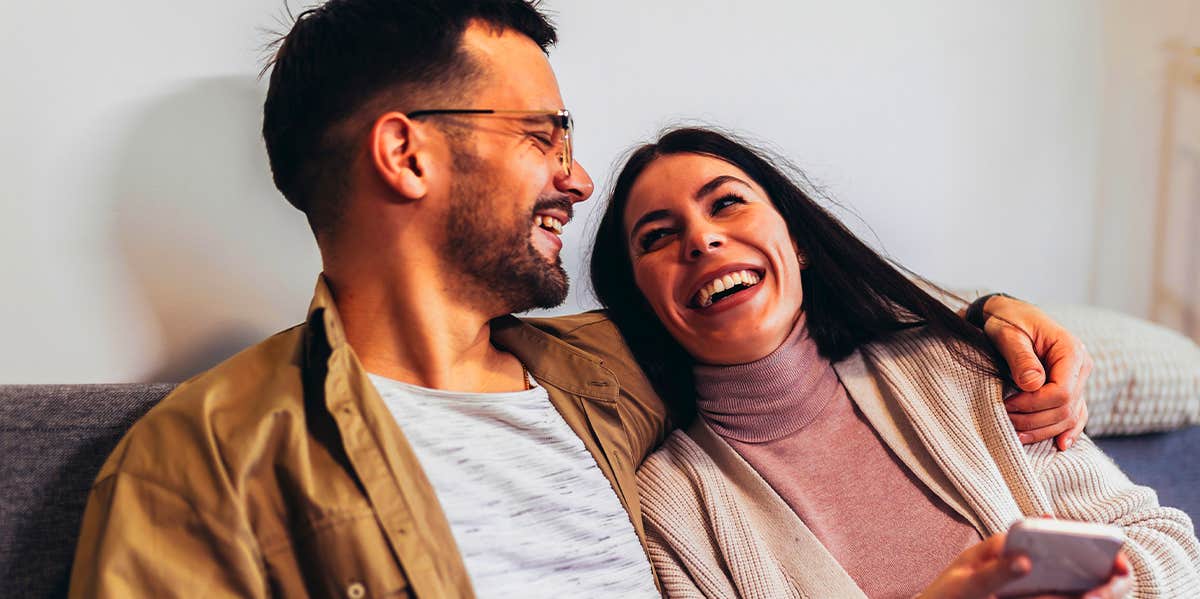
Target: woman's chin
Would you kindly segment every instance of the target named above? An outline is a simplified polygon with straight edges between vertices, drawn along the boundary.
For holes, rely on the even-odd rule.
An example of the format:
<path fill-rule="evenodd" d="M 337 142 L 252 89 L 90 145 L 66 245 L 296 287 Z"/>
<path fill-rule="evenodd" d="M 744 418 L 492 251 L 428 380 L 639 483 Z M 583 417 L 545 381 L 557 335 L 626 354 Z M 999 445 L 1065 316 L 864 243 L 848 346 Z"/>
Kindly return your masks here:
<path fill-rule="evenodd" d="M 750 363 L 763 358 L 770 354 L 772 350 L 770 341 L 752 338 L 726 340 L 697 347 L 696 351 L 690 352 L 692 359 L 701 364 L 719 366 L 726 366 Z"/>
<path fill-rule="evenodd" d="M 740 364 L 754 361 L 768 355 L 779 345 L 781 336 L 786 337 L 789 331 L 786 326 L 764 326 L 764 320 L 751 318 L 743 319 L 721 318 L 721 323 L 705 323 L 716 326 L 702 327 L 692 327 L 687 336 L 687 341 L 682 343 L 695 360 L 702 363 L 716 365 Z"/>
<path fill-rule="evenodd" d="M 723 307 L 718 303 L 706 309 L 688 309 L 685 319 L 688 342 L 683 344 L 695 360 L 705 364 L 724 365 L 748 363 L 769 355 L 791 332 L 796 319 L 796 310 L 785 310 L 786 306 L 780 302 L 769 302 L 769 296 L 764 294 L 757 297 L 747 297 L 736 303 Z M 724 301 L 728 302 L 739 298 L 732 296 Z"/>

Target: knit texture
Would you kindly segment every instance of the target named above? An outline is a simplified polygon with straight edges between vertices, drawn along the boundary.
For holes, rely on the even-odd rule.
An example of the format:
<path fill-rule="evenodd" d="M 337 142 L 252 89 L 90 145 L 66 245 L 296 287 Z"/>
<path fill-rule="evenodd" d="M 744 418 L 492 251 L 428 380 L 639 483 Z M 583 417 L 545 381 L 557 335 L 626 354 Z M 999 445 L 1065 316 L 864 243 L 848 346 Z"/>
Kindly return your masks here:
<path fill-rule="evenodd" d="M 723 437 L 747 443 L 765 443 L 788 437 L 813 422 L 843 390 L 830 363 L 819 355 L 816 344 L 807 334 L 805 317 L 801 317 L 780 347 L 761 359 L 749 363 L 728 366 L 698 365 L 694 368 L 698 408 L 713 430 Z"/>
<path fill-rule="evenodd" d="M 1044 310 L 1084 342 L 1094 362 L 1094 369 L 1085 386 L 1084 395 L 1088 403 L 1089 419 L 1086 430 L 1091 436 L 1131 434 L 1168 430 L 1200 423 L 1200 349 L 1195 342 L 1163 326 L 1114 312 L 1086 306 L 1046 306 Z"/>
<path fill-rule="evenodd" d="M 970 522 L 923 485 L 889 449 L 850 399 L 831 363 L 820 355 L 816 343 L 808 335 L 802 318 L 788 338 L 771 354 L 753 362 L 730 366 L 696 366 L 695 375 L 699 411 L 705 422 L 762 476 L 870 597 L 910 598 L 935 578 L 945 565 L 981 538 Z"/>
<path fill-rule="evenodd" d="M 1125 548 L 1133 568 L 1134 597 L 1200 597 L 1200 547 L 1188 516 L 1177 510 L 1159 506 L 1154 490 L 1134 485 L 1085 435 L 1069 451 L 1057 452 L 1050 441 L 1022 447 L 1013 431 L 1003 406 L 1003 386 L 998 380 L 963 367 L 950 348 L 916 330 L 868 347 L 835 367 L 863 412 L 875 414 L 894 404 L 913 447 L 892 447 L 899 453 L 919 452 L 927 457 L 932 471 L 919 477 L 944 476 L 969 509 L 982 536 L 998 533 L 1020 518 L 1050 513 L 1060 518 L 1110 523 L 1121 527 L 1128 540 Z M 786 544 L 771 540 L 790 536 L 800 546 L 814 535 L 794 516 L 765 523 L 762 513 L 781 501 L 765 482 L 748 494 L 744 483 L 750 465 L 716 461 L 712 444 L 697 452 L 697 431 L 675 432 L 639 473 L 651 557 L 670 597 L 781 597 L 777 585 L 789 585 L 803 596 L 845 596 L 818 592 L 804 581 L 811 571 L 829 577 L 831 556 L 825 550 L 789 551 Z M 769 593 L 743 581 L 775 581 Z M 863 381 L 878 385 L 879 392 L 872 398 Z M 855 588 L 843 570 L 841 582 Z M 740 493 L 736 502 L 722 499 Z M 763 546 L 776 547 L 764 556 Z"/>

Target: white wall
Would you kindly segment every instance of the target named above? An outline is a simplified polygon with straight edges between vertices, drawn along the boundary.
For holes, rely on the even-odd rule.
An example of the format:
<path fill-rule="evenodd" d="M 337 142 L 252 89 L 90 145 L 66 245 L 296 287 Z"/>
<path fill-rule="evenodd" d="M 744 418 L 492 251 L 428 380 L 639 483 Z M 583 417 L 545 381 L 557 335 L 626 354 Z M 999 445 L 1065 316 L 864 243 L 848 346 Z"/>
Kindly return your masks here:
<path fill-rule="evenodd" d="M 1104 5 L 1103 49 L 1104 55 L 1100 165 L 1098 183 L 1095 256 L 1091 281 L 1092 301 L 1181 328 L 1200 340 L 1200 0 L 1160 0 L 1138 3 L 1121 0 L 1105 0 Z"/>
<path fill-rule="evenodd" d="M 579 157 L 604 187 L 612 160 L 635 141 L 646 139 L 665 123 L 698 118 L 772 142 L 869 224 L 890 255 L 936 280 L 959 285 L 986 285 L 1042 301 L 1086 301 L 1091 271 L 1101 112 L 1103 9 L 1091 0 L 1011 1 L 911 0 L 902 4 L 858 0 L 753 2 L 702 0 L 572 2 L 557 0 L 546 4 L 557 16 L 562 41 L 552 56 L 568 105 L 577 114 Z M 182 378 L 241 346 L 302 319 L 320 263 L 302 218 L 272 188 L 258 132 L 263 86 L 256 78 L 264 32 L 283 13 L 280 0 L 181 2 L 128 0 L 117 10 L 93 3 L 64 7 L 33 3 L 8 8 L 0 35 L 0 69 L 7 83 L 0 104 L 6 119 L 0 150 L 0 275 L 6 339 L 0 352 L 0 383 L 101 382 Z M 590 306 L 580 269 L 592 201 L 569 231 L 564 255 L 576 283 L 565 311 Z"/>

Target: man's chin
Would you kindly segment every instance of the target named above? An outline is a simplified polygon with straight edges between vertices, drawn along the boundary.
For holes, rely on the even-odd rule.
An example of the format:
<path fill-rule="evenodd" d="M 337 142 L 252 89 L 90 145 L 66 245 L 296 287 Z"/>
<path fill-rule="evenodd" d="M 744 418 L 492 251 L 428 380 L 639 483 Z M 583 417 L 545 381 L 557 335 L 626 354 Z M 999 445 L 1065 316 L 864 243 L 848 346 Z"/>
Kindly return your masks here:
<path fill-rule="evenodd" d="M 531 309 L 548 309 L 555 308 L 563 304 L 567 297 L 569 289 L 569 278 L 560 263 L 552 266 L 540 276 L 538 281 L 530 288 L 532 292 L 529 300 L 530 306 L 522 310 L 513 311 L 523 311 Z"/>

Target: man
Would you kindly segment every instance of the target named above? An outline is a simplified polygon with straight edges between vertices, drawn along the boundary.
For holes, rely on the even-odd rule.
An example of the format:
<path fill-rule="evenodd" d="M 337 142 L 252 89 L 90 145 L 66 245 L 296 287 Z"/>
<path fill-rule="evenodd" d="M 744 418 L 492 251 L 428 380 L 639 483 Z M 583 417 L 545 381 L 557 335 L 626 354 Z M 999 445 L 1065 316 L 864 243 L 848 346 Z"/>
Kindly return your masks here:
<path fill-rule="evenodd" d="M 325 266 L 305 323 L 273 337 L 184 384 L 131 429 L 104 466 L 91 490 L 72 577 L 72 596 L 391 596 L 460 597 L 517 594 L 653 596 L 657 593 L 644 549 L 634 471 L 666 432 L 665 411 L 601 313 L 525 324 L 507 314 L 560 304 L 567 291 L 558 235 L 594 183 L 571 155 L 569 119 L 544 51 L 555 42 L 555 31 L 535 8 L 523 0 L 335 0 L 301 15 L 278 49 L 264 111 L 264 134 L 277 186 L 289 201 L 308 215 Z M 1055 363 L 1077 379 L 1087 361 L 1071 338 L 1027 305 L 996 299 L 1008 319 L 1038 332 L 1041 349 L 1064 352 Z M 1047 409 L 1029 423 L 1044 438 L 1081 423 L 1082 417 L 1061 418 L 1082 405 L 1051 389 L 1023 400 Z M 1036 364 L 1027 336 L 989 320 L 993 338 L 1006 337 L 1011 364 Z"/>

